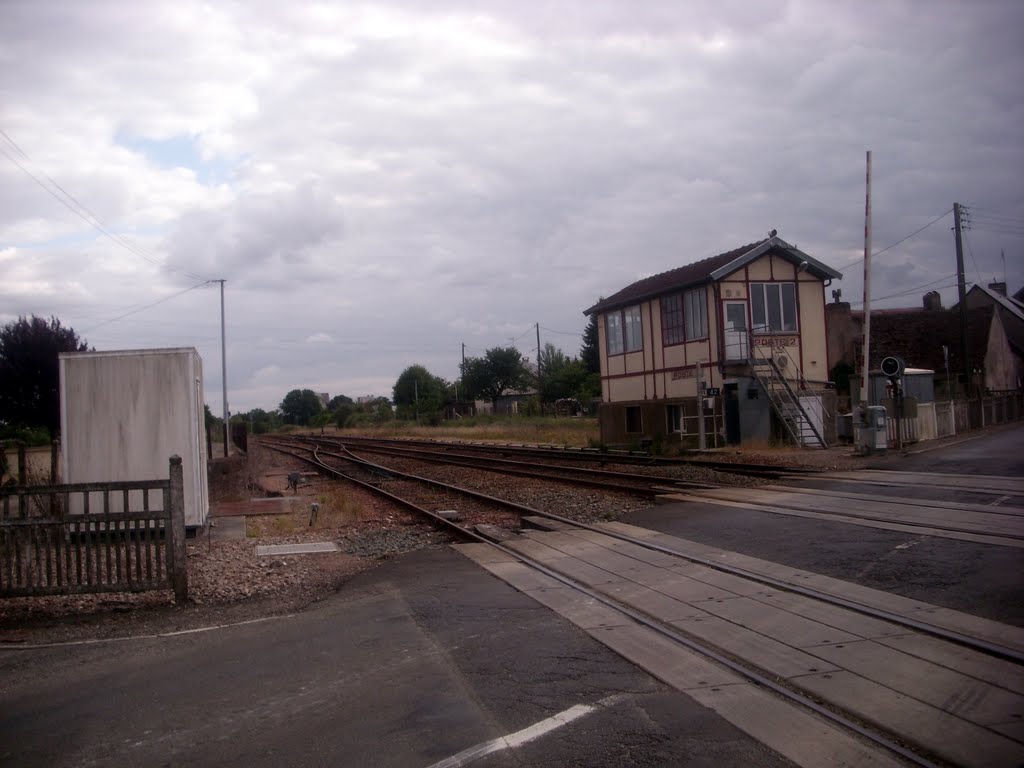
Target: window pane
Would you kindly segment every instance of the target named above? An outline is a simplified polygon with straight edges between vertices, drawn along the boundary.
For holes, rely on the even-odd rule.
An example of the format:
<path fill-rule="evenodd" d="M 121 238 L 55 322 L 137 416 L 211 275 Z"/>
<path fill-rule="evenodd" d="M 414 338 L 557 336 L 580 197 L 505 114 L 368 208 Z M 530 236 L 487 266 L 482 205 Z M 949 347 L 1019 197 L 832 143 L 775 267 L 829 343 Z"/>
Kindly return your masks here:
<path fill-rule="evenodd" d="M 663 345 L 677 344 L 683 342 L 683 322 L 682 299 L 680 295 L 661 297 L 662 327 Z"/>
<path fill-rule="evenodd" d="M 764 284 L 751 284 L 752 316 L 753 327 L 756 332 L 764 332 L 767 328 L 767 320 L 765 311 L 764 288 Z"/>
<path fill-rule="evenodd" d="M 794 283 L 785 283 L 781 285 L 782 295 L 782 306 L 783 318 L 782 329 L 787 332 L 797 332 L 797 324 L 796 299 L 795 295 L 796 287 Z"/>
<path fill-rule="evenodd" d="M 639 350 L 643 348 L 642 337 L 642 329 L 640 308 L 637 306 L 628 308 L 624 312 L 624 320 L 625 326 L 624 330 L 625 346 L 625 351 L 630 352 Z"/>
<path fill-rule="evenodd" d="M 769 329 L 774 332 L 782 330 L 782 322 L 780 292 L 780 286 L 777 284 L 766 284 L 765 287 L 767 311 L 768 311 L 768 321 Z"/>
<path fill-rule="evenodd" d="M 668 405 L 666 410 L 667 414 L 667 433 L 676 433 L 681 431 L 681 418 L 682 414 L 680 405 Z"/>
<path fill-rule="evenodd" d="M 708 335 L 707 322 L 706 289 L 702 287 L 687 292 L 684 296 L 686 331 L 686 336 L 688 340 L 704 338 Z"/>
<path fill-rule="evenodd" d="M 622 354 L 623 350 L 623 346 L 621 322 L 621 317 L 620 313 L 616 311 L 606 315 L 606 334 L 608 355 Z"/>

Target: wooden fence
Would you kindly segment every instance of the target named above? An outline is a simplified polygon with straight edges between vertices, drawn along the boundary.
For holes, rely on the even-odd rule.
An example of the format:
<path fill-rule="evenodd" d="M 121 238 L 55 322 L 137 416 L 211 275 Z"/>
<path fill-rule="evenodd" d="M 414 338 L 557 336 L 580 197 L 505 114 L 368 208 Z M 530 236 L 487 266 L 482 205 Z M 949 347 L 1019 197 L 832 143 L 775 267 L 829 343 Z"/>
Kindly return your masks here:
<path fill-rule="evenodd" d="M 187 600 L 187 584 L 182 461 L 176 455 L 169 460 L 169 479 L 77 484 L 0 487 L 0 597 L 172 589 L 178 602 Z"/>

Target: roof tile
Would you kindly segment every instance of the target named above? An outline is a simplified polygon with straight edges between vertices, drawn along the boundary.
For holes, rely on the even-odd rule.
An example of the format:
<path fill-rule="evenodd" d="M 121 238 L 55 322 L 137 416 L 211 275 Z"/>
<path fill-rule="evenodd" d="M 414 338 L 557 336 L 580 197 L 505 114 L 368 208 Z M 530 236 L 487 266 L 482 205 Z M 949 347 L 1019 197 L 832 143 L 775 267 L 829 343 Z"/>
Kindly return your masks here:
<path fill-rule="evenodd" d="M 765 239 L 680 267 L 644 278 L 635 282 L 595 304 L 583 313 L 588 315 L 631 303 L 663 293 L 708 281 L 712 272 L 736 259 L 765 242 L 769 238 Z"/>

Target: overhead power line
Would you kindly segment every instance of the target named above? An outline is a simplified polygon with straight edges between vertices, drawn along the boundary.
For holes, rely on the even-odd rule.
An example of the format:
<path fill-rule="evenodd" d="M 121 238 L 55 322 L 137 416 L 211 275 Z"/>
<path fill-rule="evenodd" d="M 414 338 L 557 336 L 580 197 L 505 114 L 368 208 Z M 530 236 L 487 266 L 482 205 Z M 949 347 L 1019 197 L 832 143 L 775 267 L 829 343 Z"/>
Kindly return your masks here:
<path fill-rule="evenodd" d="M 196 289 L 210 284 L 217 281 L 207 280 L 148 304 L 139 307 L 110 319 L 104 321 L 81 332 L 83 335 L 91 332 L 101 327 L 141 312 L 164 303 Z"/>
<path fill-rule="evenodd" d="M 952 213 L 952 207 L 925 225 L 888 246 L 872 253 L 872 257 L 880 255 L 896 247 L 929 228 L 951 213 Z M 843 271 L 848 268 L 861 262 L 865 259 L 861 256 L 840 268 L 838 271 Z"/>
<path fill-rule="evenodd" d="M 546 332 L 561 335 L 581 337 L 584 335 L 579 332 L 567 332 L 550 329 L 543 326 L 539 327 Z"/>
<path fill-rule="evenodd" d="M 28 163 L 33 163 L 28 154 L 5 132 L 0 128 L 0 152 L 45 191 L 91 227 L 107 237 L 116 244 L 154 265 L 182 275 L 193 280 L 205 280 L 206 278 L 170 266 L 162 259 L 106 227 L 101 220 L 56 181 L 42 170 L 37 172 L 49 182 L 49 186 L 11 153 L 15 153 Z"/>
<path fill-rule="evenodd" d="M 975 267 L 976 274 L 979 283 L 983 283 L 981 272 L 976 258 L 973 252 L 970 242 L 965 233 L 963 235 L 963 239 L 966 244 L 973 263 Z"/>
<path fill-rule="evenodd" d="M 872 301 L 877 301 L 909 295 L 916 293 L 922 289 L 933 286 L 938 283 L 952 279 L 957 277 L 957 273 L 954 272 L 927 283 L 912 287 L 904 290 L 900 292 L 876 298 L 872 296 Z M 937 286 L 936 290 L 957 285 L 955 281 L 947 285 Z M 855 302 L 850 306 L 862 306 L 863 302 Z"/>

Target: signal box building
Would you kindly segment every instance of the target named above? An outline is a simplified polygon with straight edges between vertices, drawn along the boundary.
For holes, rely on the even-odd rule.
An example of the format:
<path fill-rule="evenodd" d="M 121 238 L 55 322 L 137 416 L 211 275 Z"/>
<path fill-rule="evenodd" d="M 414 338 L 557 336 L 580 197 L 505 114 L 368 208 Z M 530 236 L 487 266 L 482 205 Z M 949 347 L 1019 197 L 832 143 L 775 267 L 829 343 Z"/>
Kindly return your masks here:
<path fill-rule="evenodd" d="M 60 354 L 61 446 L 65 482 L 71 484 L 166 479 L 171 455 L 182 457 L 185 524 L 192 528 L 204 526 L 208 516 L 207 464 L 201 356 L 193 347 Z"/>
<path fill-rule="evenodd" d="M 774 232 L 766 239 L 634 282 L 584 311 L 598 320 L 602 397 L 599 415 L 602 443 L 627 444 L 648 441 L 693 444 L 703 420 L 708 445 L 780 438 L 811 446 L 825 445 L 834 433 L 833 397 L 829 390 L 824 288 L 842 275 L 782 239 Z"/>

